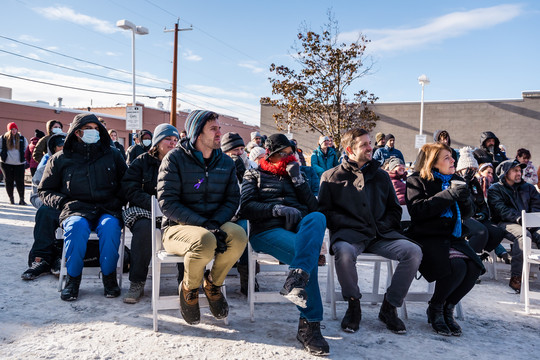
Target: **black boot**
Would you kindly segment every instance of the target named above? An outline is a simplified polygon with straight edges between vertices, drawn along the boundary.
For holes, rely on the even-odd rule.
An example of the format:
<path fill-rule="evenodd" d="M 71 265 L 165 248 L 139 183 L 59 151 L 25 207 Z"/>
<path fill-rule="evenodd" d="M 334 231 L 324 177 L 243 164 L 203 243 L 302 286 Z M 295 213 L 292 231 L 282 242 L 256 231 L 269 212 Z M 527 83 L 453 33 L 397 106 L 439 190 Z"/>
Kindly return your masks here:
<path fill-rule="evenodd" d="M 299 323 L 298 329 L 297 338 L 303 345 L 305 350 L 314 355 L 329 355 L 329 346 L 327 342 L 322 335 L 320 331 L 320 322 L 308 322 L 305 318 L 300 318 Z"/>
<path fill-rule="evenodd" d="M 66 277 L 66 285 L 64 289 L 62 290 L 61 295 L 61 299 L 65 301 L 72 301 L 77 300 L 79 291 L 80 284 L 82 276 L 80 275 L 76 277 L 73 277 L 68 274 Z"/>
<path fill-rule="evenodd" d="M 432 327 L 436 333 L 442 335 L 446 336 L 450 336 L 451 332 L 446 323 L 444 319 L 443 312 L 443 304 L 435 304 L 429 303 L 429 306 L 427 310 L 428 321 L 432 326 Z"/>
<path fill-rule="evenodd" d="M 460 326 L 455 320 L 454 315 L 454 311 L 455 305 L 446 302 L 444 306 L 443 311 L 444 319 L 446 324 L 450 330 L 453 336 L 461 336 L 462 332 L 462 330 Z"/>
<path fill-rule="evenodd" d="M 121 292 L 121 290 L 118 285 L 117 280 L 116 271 L 115 271 L 111 273 L 112 274 L 102 276 L 103 286 L 104 284 L 104 293 L 105 297 L 110 298 L 114 298 L 120 296 Z"/>
<path fill-rule="evenodd" d="M 289 274 L 282 289 L 281 289 L 279 293 L 299 307 L 306 308 L 307 306 L 307 293 L 305 289 L 309 279 L 309 274 L 301 269 L 292 269 Z"/>
<path fill-rule="evenodd" d="M 240 278 L 240 290 L 243 295 L 246 296 L 248 295 L 249 280 L 249 276 L 248 265 L 246 264 L 239 264 L 238 263 L 237 268 Z M 255 292 L 259 292 L 259 285 L 256 278 L 255 279 Z M 257 269 L 258 267 L 258 262 L 256 268 L 256 273 L 258 273 Z"/>
<path fill-rule="evenodd" d="M 347 299 L 348 303 L 348 308 L 342 320 L 341 325 L 342 329 L 346 332 L 355 333 L 359 328 L 359 324 L 361 320 L 362 316 L 360 303 L 360 299 L 349 298 L 351 299 Z"/>
<path fill-rule="evenodd" d="M 379 319 L 386 324 L 386 327 L 393 332 L 399 334 L 406 334 L 406 329 L 405 325 L 403 322 L 398 316 L 396 307 L 390 304 L 386 299 L 386 293 L 379 313 Z"/>

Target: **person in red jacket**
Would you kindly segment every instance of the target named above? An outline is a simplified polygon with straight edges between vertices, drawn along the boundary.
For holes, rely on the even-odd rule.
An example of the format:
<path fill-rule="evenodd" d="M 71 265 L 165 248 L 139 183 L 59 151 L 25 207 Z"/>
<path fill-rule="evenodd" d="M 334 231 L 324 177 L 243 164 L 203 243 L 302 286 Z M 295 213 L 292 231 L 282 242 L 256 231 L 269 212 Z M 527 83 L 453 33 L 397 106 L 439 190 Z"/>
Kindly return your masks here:
<path fill-rule="evenodd" d="M 386 161 L 384 169 L 387 171 L 391 180 L 397 196 L 400 205 L 406 205 L 405 194 L 406 196 L 406 183 L 407 173 L 404 164 L 402 160 L 396 157 L 391 157 Z"/>

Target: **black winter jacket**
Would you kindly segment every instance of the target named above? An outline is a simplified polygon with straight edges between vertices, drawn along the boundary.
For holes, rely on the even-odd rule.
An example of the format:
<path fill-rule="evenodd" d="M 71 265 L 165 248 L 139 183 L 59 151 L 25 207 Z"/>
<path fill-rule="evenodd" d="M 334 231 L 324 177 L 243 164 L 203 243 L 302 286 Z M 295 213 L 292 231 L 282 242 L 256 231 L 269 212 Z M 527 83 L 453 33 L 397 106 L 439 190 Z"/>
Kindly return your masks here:
<path fill-rule="evenodd" d="M 285 228 L 285 217 L 281 216 L 277 217 L 273 217 L 273 209 L 275 205 L 282 205 L 295 208 L 300 211 L 303 217 L 317 210 L 318 205 L 317 200 L 310 187 L 307 181 L 298 186 L 294 186 L 290 177 L 277 175 L 261 169 L 251 169 L 246 171 L 242 184 L 241 204 L 240 213 L 242 219 L 250 220 L 251 229 L 250 236 L 269 230 L 276 228 Z"/>
<path fill-rule="evenodd" d="M 521 211 L 524 210 L 527 212 L 540 212 L 540 194 L 534 186 L 523 181 L 510 187 L 506 182 L 504 176 L 501 176 L 501 179 L 490 187 L 488 191 L 488 202 L 492 216 L 492 221 L 495 223 L 501 222 L 520 223 L 521 219 Z"/>
<path fill-rule="evenodd" d="M 126 165 L 121 155 L 116 149 L 111 147 L 111 141 L 107 131 L 93 114 L 81 114 L 76 116 L 67 134 L 63 150 L 52 156 L 47 162 L 42 179 L 38 188 L 39 195 L 45 205 L 56 209 L 61 210 L 60 222 L 71 216 L 83 216 L 91 222 L 97 221 L 101 215 L 108 213 L 122 220 L 121 211 L 125 201 L 121 195 L 121 180 L 126 170 Z M 86 144 L 79 141 L 74 131 L 91 122 L 98 124 L 100 136 L 100 140 L 94 144 Z"/>
<path fill-rule="evenodd" d="M 487 163 L 492 163 L 495 170 L 502 161 L 508 160 L 506 156 L 502 154 L 499 148 L 500 142 L 494 133 L 489 131 L 481 133 L 480 143 L 481 141 L 480 147 L 473 152 L 473 154 L 478 163 L 478 164 Z M 494 150 L 492 154 L 485 145 L 485 141 L 489 139 L 494 139 L 495 141 Z"/>
<path fill-rule="evenodd" d="M 144 153 L 133 161 L 129 166 L 122 180 L 122 191 L 130 206 L 136 206 L 151 211 L 151 195 L 157 195 L 157 183 L 159 168 L 161 162 L 157 157 L 153 156 L 148 153 Z"/>
<path fill-rule="evenodd" d="M 234 162 L 219 149 L 213 151 L 211 158 L 207 166 L 201 152 L 194 149 L 187 139 L 183 139 L 178 147 L 168 153 L 163 159 L 159 170 L 157 192 L 160 206 L 166 218 L 163 223 L 164 227 L 179 224 L 202 226 L 208 220 L 212 220 L 220 225 L 231 220 L 238 208 L 240 195 Z"/>
<path fill-rule="evenodd" d="M 449 251 L 451 247 L 467 255 L 480 268 L 485 272 L 482 262 L 463 237 L 457 238 L 452 235 L 456 219 L 455 201 L 449 190 L 442 190 L 442 180 L 436 179 L 431 181 L 421 178 L 419 173 L 415 172 L 407 178 L 407 191 L 406 200 L 411 219 L 411 223 L 408 234 L 422 246 L 423 257 L 419 270 L 426 280 L 431 282 L 446 276 L 451 273 Z M 466 201 L 458 203 L 462 220 L 470 217 L 474 210 L 470 196 Z M 453 218 L 440 217 L 448 207 L 452 208 Z M 451 178 L 463 181 L 461 177 L 455 175 Z"/>
<path fill-rule="evenodd" d="M 330 232 L 331 244 L 339 240 L 351 243 L 369 242 L 382 239 L 387 240 L 403 239 L 407 238 L 400 233 L 402 209 L 398 201 L 391 181 L 388 174 L 379 168 L 381 163 L 372 159 L 361 171 L 355 163 L 344 160 L 342 164 L 325 172 L 322 177 L 319 195 L 319 211 L 326 215 L 328 228 Z"/>

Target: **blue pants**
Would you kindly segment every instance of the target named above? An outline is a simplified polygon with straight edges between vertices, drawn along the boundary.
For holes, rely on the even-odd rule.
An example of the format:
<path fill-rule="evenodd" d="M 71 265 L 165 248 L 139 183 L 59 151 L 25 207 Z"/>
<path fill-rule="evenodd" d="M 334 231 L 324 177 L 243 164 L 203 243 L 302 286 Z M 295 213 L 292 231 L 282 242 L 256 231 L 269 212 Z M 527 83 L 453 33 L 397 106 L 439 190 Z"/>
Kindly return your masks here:
<path fill-rule="evenodd" d="M 66 248 L 66 265 L 68 274 L 73 277 L 81 275 L 84 264 L 84 259 L 86 252 L 88 239 L 91 231 L 95 231 L 99 237 L 100 264 L 103 275 L 108 275 L 114 272 L 116 269 L 119 256 L 118 251 L 120 243 L 121 229 L 120 221 L 112 215 L 107 214 L 103 214 L 99 219 L 96 224 L 91 224 L 86 218 L 79 216 L 72 216 L 63 221 L 64 237 L 64 245 Z"/>
<path fill-rule="evenodd" d="M 310 322 L 320 322 L 323 318 L 323 308 L 318 280 L 318 260 L 326 228 L 326 219 L 324 215 L 318 212 L 313 212 L 304 217 L 298 225 L 295 232 L 288 231 L 282 228 L 276 228 L 252 236 L 250 240 L 252 246 L 255 251 L 265 253 L 273 256 L 282 262 L 290 265 L 290 269 L 301 269 L 310 274 L 309 281 L 305 289 L 307 293 L 307 308 L 298 307 L 300 313 L 300 317 L 305 319 Z"/>

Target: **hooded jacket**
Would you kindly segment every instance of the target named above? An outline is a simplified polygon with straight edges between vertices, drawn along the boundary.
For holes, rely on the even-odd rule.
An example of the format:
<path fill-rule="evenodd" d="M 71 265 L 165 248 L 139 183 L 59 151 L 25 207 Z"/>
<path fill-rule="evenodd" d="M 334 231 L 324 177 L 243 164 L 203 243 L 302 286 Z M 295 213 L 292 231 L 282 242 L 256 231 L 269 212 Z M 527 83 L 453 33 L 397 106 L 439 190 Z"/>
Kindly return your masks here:
<path fill-rule="evenodd" d="M 501 152 L 499 148 L 500 142 L 494 133 L 490 131 L 486 131 L 481 134 L 480 141 L 480 147 L 473 152 L 473 154 L 477 161 L 479 165 L 486 163 L 492 163 L 495 169 L 503 161 L 507 160 L 507 157 L 503 154 Z M 494 139 L 495 141 L 493 153 L 487 148 L 485 144 L 488 139 Z"/>
<path fill-rule="evenodd" d="M 132 162 L 140 155 L 144 153 L 149 151 L 151 147 L 151 145 L 145 147 L 142 143 L 142 137 L 145 135 L 150 135 L 150 137 L 152 137 L 152 133 L 150 131 L 146 130 L 142 130 L 140 134 L 141 144 L 136 144 L 129 147 L 127 151 L 126 157 L 126 161 L 128 165 Z"/>
<path fill-rule="evenodd" d="M 445 130 L 436 130 L 434 133 L 433 138 L 435 143 L 439 143 L 439 138 L 441 134 L 441 133 L 445 132 L 447 136 L 448 140 L 448 147 L 450 147 L 452 151 L 452 156 L 456 163 L 456 165 L 459 158 L 459 155 L 457 151 L 455 149 L 451 148 L 451 138 L 449 133 Z"/>
<path fill-rule="evenodd" d="M 30 137 L 30 141 L 25 151 L 25 152 L 24 156 L 27 163 L 31 169 L 36 169 L 39 163 L 35 161 L 32 157 L 33 152 L 36 146 L 40 139 L 35 136 L 31 138 Z"/>
<path fill-rule="evenodd" d="M 498 166 L 496 170 L 499 177 L 499 181 L 491 186 L 488 191 L 488 202 L 492 217 L 493 223 L 506 222 L 521 224 L 521 214 L 522 210 L 529 212 L 540 212 L 540 194 L 533 185 L 527 183 L 522 181 L 511 186 L 506 182 L 506 175 L 510 169 L 516 166 L 516 162 L 510 161 L 505 161 Z"/>
<path fill-rule="evenodd" d="M 311 167 L 313 167 L 317 174 L 320 179 L 322 175 L 326 170 L 328 170 L 338 165 L 339 165 L 339 155 L 337 154 L 335 149 L 331 147 L 327 148 L 327 152 L 325 155 L 320 146 L 313 151 L 311 158 Z"/>
<path fill-rule="evenodd" d="M 157 186 L 157 195 L 159 203 L 165 217 L 162 223 L 164 227 L 179 224 L 198 226 L 202 226 L 206 221 L 211 220 L 220 226 L 232 219 L 237 210 L 240 197 L 235 165 L 232 159 L 222 153 L 221 149 L 213 150 L 211 158 L 206 162 L 201 152 L 196 150 L 190 143 L 188 139 L 184 138 L 177 147 L 169 152 L 163 159 L 160 165 Z"/>
<path fill-rule="evenodd" d="M 379 148 L 375 151 L 373 155 L 373 159 L 378 161 L 380 163 L 381 167 L 387 159 L 393 156 L 398 158 L 402 160 L 404 164 L 405 162 L 403 155 L 400 150 L 396 149 L 395 147 L 391 149 L 388 145 L 384 145 L 386 146 Z"/>
<path fill-rule="evenodd" d="M 53 119 L 48 121 L 47 120 L 46 127 L 47 132 L 46 136 L 42 137 L 38 142 L 36 145 L 32 154 L 32 158 L 39 164 L 40 163 L 43 156 L 48 153 L 47 147 L 48 141 L 52 134 L 53 136 L 52 128 L 54 124 L 58 122 L 58 121 Z"/>
<path fill-rule="evenodd" d="M 121 220 L 121 211 L 125 201 L 121 195 L 121 180 L 127 167 L 120 153 L 111 147 L 111 142 L 108 132 L 94 114 L 79 114 L 74 118 L 66 137 L 63 150 L 53 155 L 48 161 L 38 189 L 39 194 L 45 205 L 61 210 L 60 222 L 71 216 L 81 216 L 92 222 L 97 221 L 101 215 L 106 213 L 114 216 Z M 94 144 L 87 144 L 79 140 L 74 131 L 89 123 L 94 123 L 98 125 L 100 140 Z"/>
<path fill-rule="evenodd" d="M 151 195 L 157 195 L 157 182 L 159 169 L 161 162 L 157 157 L 152 155 L 149 153 L 144 153 L 133 161 L 129 166 L 122 180 L 122 191 L 130 206 L 134 206 L 151 211 Z"/>

